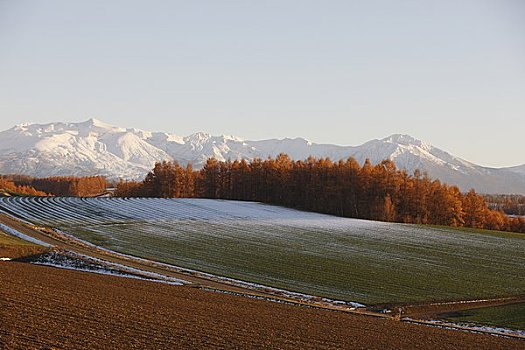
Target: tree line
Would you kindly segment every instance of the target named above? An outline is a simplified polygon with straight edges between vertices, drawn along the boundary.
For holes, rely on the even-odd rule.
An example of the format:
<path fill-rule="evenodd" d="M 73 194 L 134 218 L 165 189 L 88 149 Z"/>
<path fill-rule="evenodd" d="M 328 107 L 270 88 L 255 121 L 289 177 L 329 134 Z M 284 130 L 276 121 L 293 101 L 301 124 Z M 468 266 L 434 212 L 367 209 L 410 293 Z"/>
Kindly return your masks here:
<path fill-rule="evenodd" d="M 108 184 L 106 178 L 102 176 L 74 177 L 75 176 L 58 176 L 54 177 L 38 178 L 22 175 L 11 175 L 9 176 L 2 176 L 3 179 L 10 181 L 19 186 L 23 186 L 32 188 L 36 191 L 42 193 L 57 196 L 67 196 L 86 197 L 99 195 L 106 192 Z"/>
<path fill-rule="evenodd" d="M 11 195 L 34 196 L 47 196 L 47 193 L 37 190 L 32 187 L 24 185 L 18 185 L 13 182 L 3 178 L 0 178 L 0 195 Z"/>
<path fill-rule="evenodd" d="M 485 200 L 491 209 L 500 210 L 509 215 L 525 216 L 525 196 L 521 195 L 484 195 Z"/>
<path fill-rule="evenodd" d="M 499 210 L 490 209 L 483 197 L 472 190 L 464 194 L 456 187 L 432 179 L 418 171 L 411 174 L 397 168 L 391 160 L 385 160 L 375 166 L 367 159 L 362 166 L 353 157 L 335 162 L 327 158 L 318 159 L 311 157 L 305 160 L 292 161 L 285 153 L 275 158 L 233 161 L 219 161 L 213 158 L 208 159 L 201 171 L 193 171 L 190 165 L 183 167 L 176 162 L 159 162 L 142 182 L 119 181 L 114 196 L 129 197 L 162 197 L 167 198 L 190 197 L 255 201 L 345 217 L 393 222 L 441 225 L 521 232 L 525 232 L 525 218 L 509 217 Z"/>

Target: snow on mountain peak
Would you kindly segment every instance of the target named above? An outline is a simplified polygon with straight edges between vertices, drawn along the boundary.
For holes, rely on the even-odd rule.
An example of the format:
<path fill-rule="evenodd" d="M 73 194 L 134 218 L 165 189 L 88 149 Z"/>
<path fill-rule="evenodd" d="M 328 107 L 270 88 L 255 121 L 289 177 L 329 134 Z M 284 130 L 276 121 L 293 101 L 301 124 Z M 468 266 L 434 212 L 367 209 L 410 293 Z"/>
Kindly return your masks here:
<path fill-rule="evenodd" d="M 458 185 L 465 190 L 473 188 L 481 192 L 494 193 L 525 193 L 525 167 L 516 167 L 508 170 L 484 168 L 458 158 L 408 135 L 394 134 L 383 139 L 373 140 L 358 146 L 340 146 L 329 144 L 316 144 L 302 138 L 292 138 L 251 141 L 230 135 L 213 136 L 207 133 L 199 132 L 185 137 L 164 133 L 121 128 L 93 118 L 79 123 L 21 124 L 0 133 L 0 173 L 17 173 L 41 177 L 59 175 L 104 175 L 110 178 L 142 179 L 158 160 L 176 160 L 182 165 L 192 163 L 197 170 L 212 156 L 220 160 L 233 160 L 274 157 L 281 153 L 286 153 L 293 159 L 305 159 L 311 156 L 318 158 L 345 159 L 351 156 L 361 163 L 367 158 L 374 164 L 386 159 L 392 159 L 398 167 L 410 173 L 417 169 L 443 181 Z"/>
<path fill-rule="evenodd" d="M 94 118 L 90 118 L 85 123 L 93 126 L 104 127 L 108 127 L 106 126 L 112 127 L 112 126 L 98 119 Z"/>
<path fill-rule="evenodd" d="M 109 124 L 95 118 L 91 118 L 86 121 L 78 123 L 71 123 L 71 127 L 78 129 L 82 131 L 87 131 L 87 130 L 91 131 L 100 132 L 124 132 L 126 129 Z"/>
<path fill-rule="evenodd" d="M 406 134 L 393 134 L 388 137 L 381 140 L 381 141 L 398 145 L 405 146 L 409 148 L 414 148 L 416 147 L 428 152 L 431 152 L 433 146 L 411 136 Z"/>
<path fill-rule="evenodd" d="M 28 122 L 24 122 L 26 123 L 21 123 L 16 125 L 11 129 L 13 130 L 22 131 L 26 131 L 27 129 L 32 123 Z"/>
<path fill-rule="evenodd" d="M 233 135 L 222 135 L 222 138 L 226 141 L 242 142 L 245 140 L 241 138 Z"/>
<path fill-rule="evenodd" d="M 516 173 L 525 175 L 525 164 L 523 164 L 523 165 L 511 167 L 507 169 L 509 170 Z"/>
<path fill-rule="evenodd" d="M 212 136 L 213 135 L 203 132 L 197 132 L 186 137 L 184 138 L 188 141 L 193 141 L 197 142 L 209 140 Z"/>
<path fill-rule="evenodd" d="M 405 134 L 393 134 L 383 139 L 382 140 L 382 141 L 392 143 L 404 145 L 418 145 L 424 142 L 415 138 L 409 135 Z"/>

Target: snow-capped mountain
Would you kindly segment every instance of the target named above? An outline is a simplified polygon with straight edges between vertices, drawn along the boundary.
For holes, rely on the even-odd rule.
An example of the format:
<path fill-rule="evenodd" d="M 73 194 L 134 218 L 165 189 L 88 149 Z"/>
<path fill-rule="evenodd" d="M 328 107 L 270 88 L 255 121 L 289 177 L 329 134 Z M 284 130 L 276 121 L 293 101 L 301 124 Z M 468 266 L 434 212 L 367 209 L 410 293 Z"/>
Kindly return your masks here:
<path fill-rule="evenodd" d="M 513 167 L 505 168 L 508 170 L 517 173 L 525 175 L 525 164 L 522 165 Z"/>
<path fill-rule="evenodd" d="M 481 193 L 516 193 L 525 194 L 525 166 L 499 169 L 482 167 L 453 156 L 446 152 L 407 135 L 396 134 L 380 140 L 373 140 L 358 146 L 342 146 L 312 143 L 302 138 L 250 141 L 231 136 L 214 136 L 204 133 L 198 133 L 184 137 L 160 132 L 150 132 L 113 126 L 95 119 L 79 123 L 22 124 L 0 133 L 0 174 L 25 174 L 39 177 L 59 175 L 104 175 L 110 178 L 142 179 L 158 160 L 176 160 L 182 164 L 192 163 L 195 169 L 201 167 L 207 158 L 214 157 L 220 160 L 248 159 L 274 157 L 281 153 L 286 153 L 293 159 L 305 159 L 309 156 L 330 158 L 334 160 L 345 159 L 351 156 L 361 163 L 368 158 L 373 164 L 389 158 L 400 168 L 405 169 L 411 174 L 416 168 L 444 182 L 457 185 L 463 190 L 474 188 Z"/>

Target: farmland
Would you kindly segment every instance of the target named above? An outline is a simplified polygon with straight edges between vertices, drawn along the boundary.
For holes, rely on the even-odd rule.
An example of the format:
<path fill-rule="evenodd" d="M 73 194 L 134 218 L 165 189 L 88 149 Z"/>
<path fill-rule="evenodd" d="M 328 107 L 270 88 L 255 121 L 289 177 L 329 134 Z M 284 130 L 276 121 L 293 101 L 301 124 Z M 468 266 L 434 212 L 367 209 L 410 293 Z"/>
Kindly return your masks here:
<path fill-rule="evenodd" d="M 463 322 L 483 325 L 505 327 L 516 329 L 525 329 L 525 304 L 523 303 L 517 304 L 505 305 L 493 307 L 477 309 L 467 310 L 460 312 L 453 313 L 448 315 L 443 315 L 444 319 L 455 322 Z"/>
<path fill-rule="evenodd" d="M 20 239 L 14 237 L 10 235 L 6 234 L 0 230 L 0 258 L 16 258 L 36 254 L 43 253 L 47 249 L 33 243 Z"/>
<path fill-rule="evenodd" d="M 34 244 L 32 244 L 23 240 L 10 236 L 0 231 L 0 246 L 30 246 Z"/>
<path fill-rule="evenodd" d="M 269 349 L 421 349 L 425 350 L 454 349 L 498 350 L 523 349 L 524 341 L 415 325 L 396 321 L 310 308 L 305 308 L 230 295 L 209 292 L 189 287 L 173 286 L 145 281 L 66 270 L 15 262 L 0 262 L 0 349 Z"/>
<path fill-rule="evenodd" d="M 73 198 L 60 197 L 42 198 L 0 198 L 0 209 L 38 225 L 54 227 L 101 246 L 120 252 L 215 274 L 321 296 L 368 304 L 467 299 L 523 294 L 525 290 L 525 280 L 515 277 L 525 275 L 525 235 L 493 232 L 463 231 L 447 228 L 385 223 L 342 218 L 304 212 L 256 203 L 199 199 L 165 199 Z"/>

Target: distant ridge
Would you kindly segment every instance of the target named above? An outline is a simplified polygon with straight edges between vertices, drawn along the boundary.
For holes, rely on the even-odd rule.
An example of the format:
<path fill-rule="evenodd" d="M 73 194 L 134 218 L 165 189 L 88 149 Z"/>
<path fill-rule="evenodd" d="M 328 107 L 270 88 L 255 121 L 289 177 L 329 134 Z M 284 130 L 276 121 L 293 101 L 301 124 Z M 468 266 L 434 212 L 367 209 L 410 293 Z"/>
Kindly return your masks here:
<path fill-rule="evenodd" d="M 40 177 L 59 175 L 104 175 L 110 178 L 138 179 L 144 177 L 157 160 L 176 160 L 182 164 L 192 163 L 197 169 L 209 158 L 214 157 L 220 160 L 248 159 L 274 157 L 280 153 L 287 153 L 292 159 L 305 159 L 309 156 L 330 158 L 334 160 L 345 159 L 351 156 L 361 163 L 368 158 L 374 163 L 387 159 L 394 161 L 397 166 L 412 173 L 416 168 L 443 182 L 457 185 L 464 191 L 473 188 L 482 193 L 510 193 L 525 194 L 525 165 L 500 169 L 483 167 L 454 156 L 440 149 L 408 135 L 395 134 L 380 140 L 375 139 L 358 146 L 341 146 L 329 144 L 317 144 L 301 138 L 252 141 L 229 135 L 215 136 L 201 132 L 184 137 L 161 132 L 149 132 L 136 129 L 113 126 L 96 119 L 91 119 L 80 123 L 21 124 L 0 133 L 0 174 L 23 174 Z"/>

